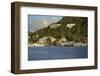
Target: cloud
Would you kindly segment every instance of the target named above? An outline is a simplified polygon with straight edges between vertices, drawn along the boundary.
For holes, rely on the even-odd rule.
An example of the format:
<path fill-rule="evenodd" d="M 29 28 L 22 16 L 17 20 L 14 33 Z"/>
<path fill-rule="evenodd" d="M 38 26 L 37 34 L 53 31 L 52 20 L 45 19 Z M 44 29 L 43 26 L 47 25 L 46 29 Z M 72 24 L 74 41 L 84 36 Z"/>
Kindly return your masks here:
<path fill-rule="evenodd" d="M 29 31 L 34 32 L 38 30 L 44 28 L 49 26 L 47 25 L 51 25 L 50 24 L 58 22 L 60 20 L 61 20 L 62 17 L 47 17 L 49 16 L 45 17 L 40 18 L 42 17 L 36 17 L 35 19 L 34 15 L 32 18 L 30 18 L 29 26 L 28 27 Z"/>
<path fill-rule="evenodd" d="M 51 22 L 53 23 L 55 23 L 59 20 L 55 17 L 51 17 Z"/>
<path fill-rule="evenodd" d="M 29 24 L 29 28 L 31 32 L 33 32 L 42 28 L 44 28 L 48 26 L 49 24 L 47 20 L 43 19 L 39 19 L 37 20 L 33 20 L 31 24 L 30 26 Z"/>

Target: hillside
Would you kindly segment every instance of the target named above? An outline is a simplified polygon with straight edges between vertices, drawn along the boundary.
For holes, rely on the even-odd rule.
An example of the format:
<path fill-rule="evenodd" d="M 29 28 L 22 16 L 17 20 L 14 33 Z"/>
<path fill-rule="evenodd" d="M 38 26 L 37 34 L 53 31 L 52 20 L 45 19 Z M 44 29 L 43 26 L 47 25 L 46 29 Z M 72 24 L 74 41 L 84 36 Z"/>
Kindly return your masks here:
<path fill-rule="evenodd" d="M 36 31 L 37 32 L 29 32 L 29 41 L 28 39 L 29 43 L 33 43 L 37 41 L 39 39 L 43 37 L 51 36 L 55 38 L 57 39 L 55 40 L 58 40 L 63 37 L 65 37 L 68 41 L 83 42 L 83 43 L 87 42 L 87 37 L 88 37 L 87 33 L 88 29 L 87 18 L 85 17 L 63 17 L 61 20 L 56 23 L 51 24 L 46 28 L 41 29 Z M 68 28 L 67 24 L 72 24 L 76 25 L 71 28 Z M 60 24 L 60 26 L 56 26 L 58 24 Z M 52 25 L 54 28 L 51 28 Z M 56 27 L 53 26 L 55 25 Z"/>

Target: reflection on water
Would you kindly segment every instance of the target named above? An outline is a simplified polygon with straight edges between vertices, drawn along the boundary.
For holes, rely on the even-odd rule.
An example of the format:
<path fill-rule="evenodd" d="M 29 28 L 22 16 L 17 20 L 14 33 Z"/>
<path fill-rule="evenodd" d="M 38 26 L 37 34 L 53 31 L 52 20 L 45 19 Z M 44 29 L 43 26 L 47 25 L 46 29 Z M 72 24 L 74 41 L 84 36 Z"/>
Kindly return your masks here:
<path fill-rule="evenodd" d="M 34 60 L 48 60 L 63 59 L 71 59 L 84 58 L 88 58 L 88 51 L 87 47 L 64 47 L 59 46 L 55 47 L 29 47 L 28 50 L 28 59 L 29 61 Z"/>

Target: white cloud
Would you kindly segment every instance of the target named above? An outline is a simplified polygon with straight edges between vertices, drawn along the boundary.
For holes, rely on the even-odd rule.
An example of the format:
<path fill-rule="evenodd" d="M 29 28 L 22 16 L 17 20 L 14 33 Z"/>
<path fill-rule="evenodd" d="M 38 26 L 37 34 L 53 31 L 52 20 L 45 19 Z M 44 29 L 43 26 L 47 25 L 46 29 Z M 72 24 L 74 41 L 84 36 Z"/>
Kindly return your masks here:
<path fill-rule="evenodd" d="M 55 23 L 61 19 L 61 18 L 54 17 L 50 17 L 48 18 L 40 19 L 42 18 L 34 20 L 29 24 L 29 29 L 28 27 L 29 31 L 34 32 L 38 30 L 44 28 L 49 26 L 47 25 L 53 24 L 51 23 Z"/>
<path fill-rule="evenodd" d="M 33 20 L 31 24 L 30 26 L 29 24 L 29 28 L 31 32 L 33 32 L 42 28 L 44 28 L 48 26 L 49 24 L 47 20 L 42 19 L 38 20 L 40 19 L 36 20 Z"/>
<path fill-rule="evenodd" d="M 51 23 L 56 23 L 58 20 L 56 17 L 51 17 Z"/>

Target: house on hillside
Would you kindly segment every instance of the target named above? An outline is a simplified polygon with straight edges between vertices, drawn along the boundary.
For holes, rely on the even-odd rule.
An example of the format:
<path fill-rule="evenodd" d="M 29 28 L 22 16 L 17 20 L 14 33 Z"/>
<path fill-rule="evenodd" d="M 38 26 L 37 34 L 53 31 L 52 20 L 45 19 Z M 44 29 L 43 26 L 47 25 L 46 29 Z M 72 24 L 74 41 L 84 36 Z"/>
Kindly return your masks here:
<path fill-rule="evenodd" d="M 39 39 L 39 43 L 44 44 L 46 44 L 48 41 L 48 39 L 51 43 L 57 40 L 55 39 L 57 38 L 55 38 L 51 36 L 45 36 L 47 37 L 43 37 Z"/>
<path fill-rule="evenodd" d="M 56 28 L 62 25 L 60 24 L 54 23 L 50 25 L 50 28 Z"/>
<path fill-rule="evenodd" d="M 62 45 L 62 46 L 66 44 L 67 40 L 65 37 L 63 37 L 59 39 L 59 42 L 58 40 L 56 44 L 58 45 Z"/>
<path fill-rule="evenodd" d="M 64 37 L 63 37 L 58 41 L 61 42 L 66 42 L 68 40 Z"/>

